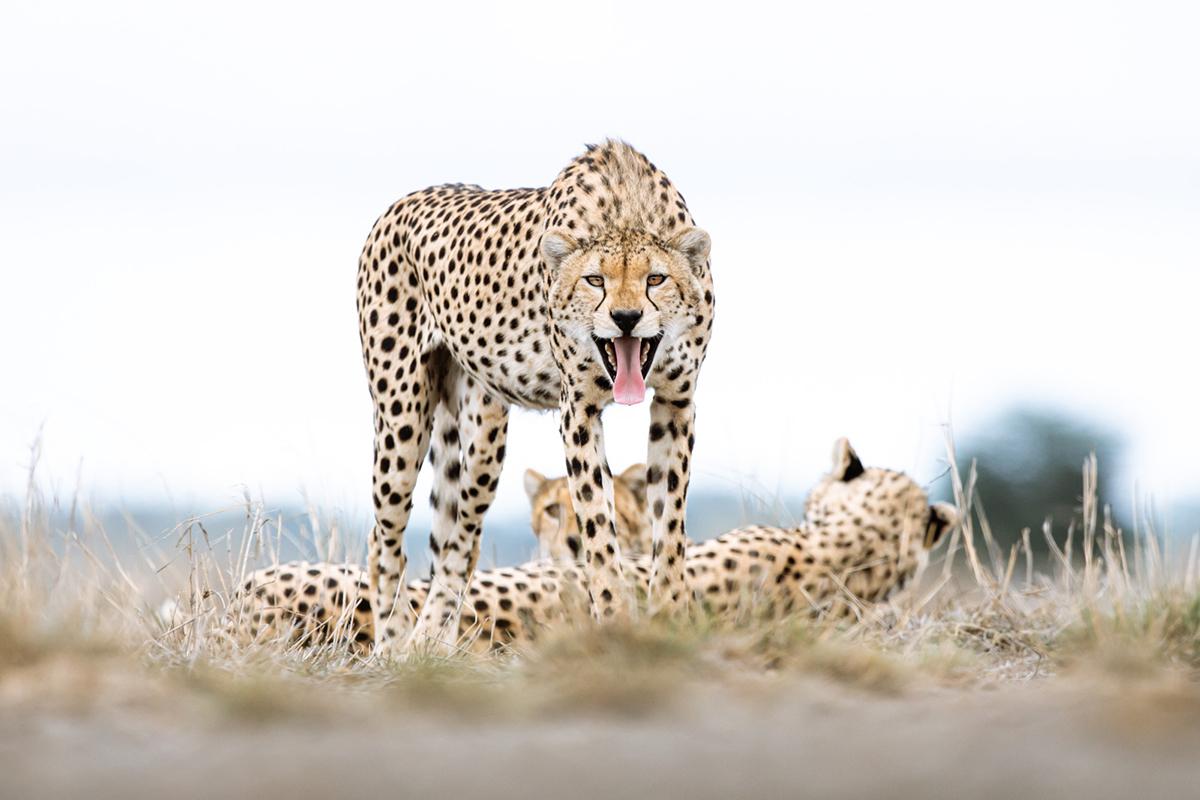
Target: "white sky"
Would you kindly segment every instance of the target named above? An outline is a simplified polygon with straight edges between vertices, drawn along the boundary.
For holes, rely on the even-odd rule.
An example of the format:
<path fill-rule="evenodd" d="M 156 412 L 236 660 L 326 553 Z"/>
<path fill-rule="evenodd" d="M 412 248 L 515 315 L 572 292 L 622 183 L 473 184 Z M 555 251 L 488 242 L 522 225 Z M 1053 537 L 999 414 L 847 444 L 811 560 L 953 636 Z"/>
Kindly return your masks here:
<path fill-rule="evenodd" d="M 494 187 L 546 184 L 586 142 L 619 135 L 645 151 L 681 187 L 698 222 L 712 234 L 718 325 L 699 389 L 698 484 L 801 492 L 826 465 L 832 439 L 849 434 L 866 460 L 932 475 L 945 420 L 963 434 L 1010 403 L 1048 403 L 1120 428 L 1133 445 L 1124 475 L 1168 498 L 1200 492 L 1196 303 L 1200 262 L 1200 15 L 1195 4 L 1077 2 L 720 4 L 572 3 L 202 4 L 189 16 L 176 4 L 6 2 L 0 20 L 0 494 L 22 489 L 30 444 L 43 430 L 43 474 L 52 484 L 131 502 L 170 496 L 220 504 L 247 486 L 279 504 L 306 494 L 324 507 L 363 510 L 369 501 L 370 409 L 357 341 L 353 287 L 357 253 L 374 218 L 399 195 L 436 182 L 464 180 Z M 520 474 L 527 465 L 559 473 L 562 453 L 552 415 L 515 414 L 499 511 L 521 510 Z M 608 414 L 610 459 L 620 468 L 644 453 L 644 408 Z"/>

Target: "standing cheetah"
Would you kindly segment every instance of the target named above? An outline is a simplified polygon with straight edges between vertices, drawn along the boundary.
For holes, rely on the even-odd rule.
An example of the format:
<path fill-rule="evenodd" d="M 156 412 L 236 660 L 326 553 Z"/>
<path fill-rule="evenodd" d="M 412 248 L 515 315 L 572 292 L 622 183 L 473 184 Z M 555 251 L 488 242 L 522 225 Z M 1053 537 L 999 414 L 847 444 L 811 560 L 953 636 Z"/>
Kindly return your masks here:
<path fill-rule="evenodd" d="M 375 440 L 373 487 L 375 522 L 370 538 L 369 564 L 378 651 L 423 645 L 446 646 L 458 629 L 459 608 L 478 559 L 482 518 L 493 500 L 504 457 L 509 405 L 558 410 L 571 496 L 582 538 L 589 605 L 597 619 L 622 614 L 629 608 L 613 521 L 611 478 L 605 456 L 601 411 L 611 402 L 636 405 L 653 387 L 646 481 L 655 543 L 652 610 L 675 611 L 687 602 L 683 574 L 685 505 L 694 437 L 693 395 L 711 332 L 714 305 L 707 233 L 695 227 L 681 195 L 662 172 L 628 144 L 610 140 L 574 159 L 547 188 L 486 191 L 476 186 L 448 185 L 423 190 L 399 200 L 375 223 L 361 254 L 357 285 L 360 334 L 374 404 Z M 431 545 L 434 560 L 429 597 L 414 620 L 407 597 L 403 541 L 417 475 L 427 453 L 435 475 Z"/>
<path fill-rule="evenodd" d="M 844 438 L 836 444 L 833 468 L 809 494 L 803 523 L 793 528 L 750 526 L 686 547 L 685 576 L 697 606 L 714 615 L 786 616 L 792 614 L 847 615 L 887 598 L 906 586 L 927 560 L 930 551 L 959 523 L 957 509 L 945 503 L 929 503 L 926 492 L 906 474 L 882 468 L 865 468 Z M 251 574 L 232 604 L 236 629 L 243 640 L 284 636 L 308 642 L 346 642 L 359 653 L 368 652 L 372 638 L 372 618 L 366 573 L 357 565 L 295 562 Z M 585 589 L 582 574 L 568 554 L 567 560 L 544 559 L 519 566 L 477 572 L 469 586 L 456 642 L 462 649 L 480 653 L 533 639 L 543 627 L 572 618 Z M 648 590 L 652 567 L 648 556 L 629 561 L 625 574 L 635 592 Z M 427 598 L 432 586 L 426 579 L 409 586 L 409 602 L 416 611 Z"/>

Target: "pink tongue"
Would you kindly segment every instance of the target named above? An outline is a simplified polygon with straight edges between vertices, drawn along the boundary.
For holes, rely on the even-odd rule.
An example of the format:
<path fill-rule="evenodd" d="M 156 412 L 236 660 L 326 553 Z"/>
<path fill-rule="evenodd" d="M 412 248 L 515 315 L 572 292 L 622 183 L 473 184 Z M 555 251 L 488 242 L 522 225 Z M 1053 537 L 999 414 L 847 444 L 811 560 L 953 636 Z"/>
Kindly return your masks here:
<path fill-rule="evenodd" d="M 612 340 L 616 356 L 617 371 L 613 388 L 614 399 L 618 404 L 634 405 L 644 401 L 646 387 L 641 374 L 640 357 L 640 339 L 635 337 L 620 337 Z"/>

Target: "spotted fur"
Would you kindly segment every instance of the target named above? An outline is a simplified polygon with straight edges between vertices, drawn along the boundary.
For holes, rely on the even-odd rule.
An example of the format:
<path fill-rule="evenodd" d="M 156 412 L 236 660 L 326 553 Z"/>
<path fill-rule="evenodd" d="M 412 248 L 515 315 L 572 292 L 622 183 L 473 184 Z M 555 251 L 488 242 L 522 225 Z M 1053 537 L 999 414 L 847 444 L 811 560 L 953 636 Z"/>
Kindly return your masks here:
<path fill-rule="evenodd" d="M 572 503 L 582 541 L 590 608 L 600 618 L 622 614 L 629 604 L 613 520 L 611 477 L 605 457 L 601 411 L 613 398 L 613 381 L 601 352 L 615 336 L 632 336 L 655 346 L 644 368 L 646 386 L 653 389 L 647 479 L 654 537 L 662 546 L 655 564 L 654 595 L 658 607 L 671 611 L 686 602 L 683 577 L 684 517 L 694 431 L 693 395 L 714 316 L 708 235 L 695 227 L 682 197 L 659 169 L 626 143 L 609 141 L 574 159 L 547 188 L 486 191 L 476 186 L 449 185 L 430 188 L 398 200 L 377 221 L 361 253 L 357 289 L 361 340 L 374 404 L 375 448 L 373 483 L 375 522 L 369 542 L 369 580 L 374 600 L 374 634 L 381 649 L 450 642 L 479 555 L 481 520 L 493 500 L 504 457 L 509 406 L 558 410 Z M 436 478 L 431 501 L 436 516 L 429 541 L 434 559 L 429 596 L 415 617 L 407 595 L 403 541 L 418 472 L 427 455 Z"/>
<path fill-rule="evenodd" d="M 524 475 L 524 484 L 531 508 L 531 527 L 538 542 L 540 556 L 558 561 L 578 561 L 582 555 L 582 537 L 572 505 L 567 477 L 549 479 L 529 468 Z M 636 463 L 612 479 L 615 527 L 621 552 L 624 557 L 637 557 L 651 553 L 652 531 L 646 511 L 646 465 Z"/>
<path fill-rule="evenodd" d="M 716 615 L 846 614 L 887 598 L 907 584 L 927 560 L 929 552 L 959 520 L 955 508 L 943 503 L 930 504 L 924 489 L 900 471 L 864 467 L 844 439 L 835 448 L 834 468 L 809 495 L 804 523 L 792 528 L 749 526 L 687 547 L 685 571 L 690 592 L 701 607 Z M 298 562 L 257 572 L 248 580 L 235 607 L 243 637 L 290 635 L 309 641 L 341 638 L 365 653 L 373 637 L 366 574 L 356 566 Z M 577 614 L 586 606 L 586 586 L 581 568 L 573 562 L 544 559 L 513 568 L 479 571 L 468 588 L 456 640 L 461 648 L 483 652 L 532 639 L 542 628 Z M 649 556 L 627 561 L 629 588 L 645 595 L 654 569 Z M 430 581 L 418 581 L 410 585 L 409 600 L 414 611 L 429 597 Z"/>

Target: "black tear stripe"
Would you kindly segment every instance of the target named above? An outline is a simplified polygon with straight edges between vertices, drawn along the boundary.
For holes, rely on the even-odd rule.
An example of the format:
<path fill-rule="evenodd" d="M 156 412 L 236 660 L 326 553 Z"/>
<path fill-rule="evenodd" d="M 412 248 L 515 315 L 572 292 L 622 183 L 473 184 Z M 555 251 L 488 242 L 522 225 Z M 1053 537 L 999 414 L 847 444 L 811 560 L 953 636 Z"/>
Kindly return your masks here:
<path fill-rule="evenodd" d="M 648 302 L 653 306 L 656 311 L 662 311 L 652 299 L 651 299 L 649 291 L 650 287 L 647 283 L 645 290 L 645 295 Z"/>

